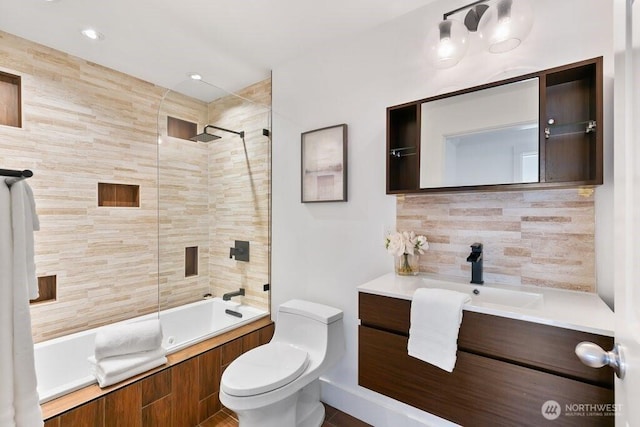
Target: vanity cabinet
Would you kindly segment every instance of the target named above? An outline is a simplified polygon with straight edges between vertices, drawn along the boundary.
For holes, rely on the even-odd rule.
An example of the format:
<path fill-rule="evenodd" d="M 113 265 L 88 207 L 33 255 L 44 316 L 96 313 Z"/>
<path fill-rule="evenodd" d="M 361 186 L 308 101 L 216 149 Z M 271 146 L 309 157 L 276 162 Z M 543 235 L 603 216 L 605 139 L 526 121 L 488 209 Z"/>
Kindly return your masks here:
<path fill-rule="evenodd" d="M 419 100 L 387 108 L 387 143 L 386 194 L 395 194 L 425 192 L 447 192 L 476 190 L 493 191 L 590 186 L 601 185 L 603 180 L 603 57 L 596 58 L 450 93 Z M 434 161 L 437 176 L 442 176 L 442 183 L 448 181 L 443 176 L 456 167 L 451 167 L 451 155 L 443 148 L 445 144 L 452 144 L 452 150 L 460 149 L 460 137 L 473 126 L 467 123 L 464 131 L 449 130 L 449 135 L 455 135 L 454 141 L 445 142 L 443 138 L 425 138 L 421 135 L 429 124 L 422 117 L 422 110 L 428 105 L 438 102 L 457 99 L 487 90 L 505 88 L 511 84 L 533 79 L 537 81 L 537 122 L 525 125 L 538 128 L 538 143 L 535 155 L 528 148 L 528 159 L 513 158 L 513 178 L 505 180 L 469 182 L 465 179 L 461 184 L 454 183 L 421 185 L 426 170 L 434 170 Z M 495 163 L 485 158 L 487 150 L 480 148 L 475 151 L 477 163 L 471 168 L 468 162 L 457 166 L 466 176 L 475 174 L 480 170 L 486 170 L 497 167 Z M 499 104 L 474 107 L 478 115 L 489 115 Z M 484 134 L 490 129 L 498 130 L 502 127 L 491 124 L 477 126 L 472 134 Z M 524 161 L 536 163 L 537 156 L 537 171 L 524 173 Z M 504 133 L 494 138 L 493 145 L 500 138 L 515 140 L 513 134 Z M 445 121 L 456 120 L 456 109 L 445 116 Z M 511 141 L 506 141 L 503 157 L 513 148 Z M 457 118 L 465 122 L 477 116 L 472 113 L 464 118 Z M 486 95 L 482 92 L 474 102 Z M 523 123 L 513 122 L 514 128 Z"/>
<path fill-rule="evenodd" d="M 450 373 L 408 355 L 407 346 L 410 321 L 410 301 L 360 292 L 359 297 L 359 357 L 358 380 L 360 385 L 461 425 L 501 425 L 538 426 L 548 422 L 542 415 L 542 405 L 550 399 L 559 403 L 563 414 L 560 425 L 590 426 L 614 425 L 614 416 L 585 415 L 584 411 L 571 416 L 565 413 L 567 408 L 579 409 L 574 404 L 614 404 L 613 372 L 611 368 L 592 369 L 584 366 L 575 355 L 574 348 L 580 341 L 591 341 L 605 348 L 613 348 L 613 338 L 594 334 L 473 312 L 465 311 L 459 334 L 456 368 Z"/>

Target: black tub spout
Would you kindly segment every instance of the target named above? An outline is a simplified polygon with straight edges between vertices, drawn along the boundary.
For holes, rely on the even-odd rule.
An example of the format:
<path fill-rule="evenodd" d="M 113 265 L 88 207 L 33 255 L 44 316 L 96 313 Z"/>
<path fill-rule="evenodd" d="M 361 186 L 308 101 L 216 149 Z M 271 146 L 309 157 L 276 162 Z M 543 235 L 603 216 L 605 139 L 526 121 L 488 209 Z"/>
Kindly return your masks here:
<path fill-rule="evenodd" d="M 223 300 L 225 301 L 229 301 L 232 297 L 239 296 L 244 296 L 245 294 L 245 290 L 244 288 L 240 288 L 238 291 L 232 292 L 227 293 L 223 294 Z"/>

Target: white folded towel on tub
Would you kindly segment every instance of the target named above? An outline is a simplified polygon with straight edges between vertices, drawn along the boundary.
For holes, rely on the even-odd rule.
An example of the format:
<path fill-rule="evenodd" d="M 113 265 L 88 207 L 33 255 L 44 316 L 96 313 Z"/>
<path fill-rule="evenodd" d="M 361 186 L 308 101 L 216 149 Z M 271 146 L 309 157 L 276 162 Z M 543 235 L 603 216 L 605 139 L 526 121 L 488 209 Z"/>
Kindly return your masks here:
<path fill-rule="evenodd" d="M 110 357 L 99 360 L 92 356 L 88 359 L 91 366 L 92 373 L 96 378 L 100 387 L 106 387 L 167 363 L 166 352 L 164 348 L 161 347 L 155 350 Z"/>
<path fill-rule="evenodd" d="M 108 357 L 154 350 L 159 348 L 162 343 L 162 329 L 159 319 L 152 319 L 150 320 L 140 321 L 116 325 L 105 326 L 99 329 L 96 335 L 94 354 L 96 360 L 101 360 Z"/>
<path fill-rule="evenodd" d="M 462 306 L 471 300 L 469 295 L 459 292 L 442 289 L 419 288 L 414 294 L 411 305 L 410 324 L 408 350 L 409 355 L 434 365 L 448 372 L 452 372 L 456 361 L 458 330 L 462 320 Z"/>

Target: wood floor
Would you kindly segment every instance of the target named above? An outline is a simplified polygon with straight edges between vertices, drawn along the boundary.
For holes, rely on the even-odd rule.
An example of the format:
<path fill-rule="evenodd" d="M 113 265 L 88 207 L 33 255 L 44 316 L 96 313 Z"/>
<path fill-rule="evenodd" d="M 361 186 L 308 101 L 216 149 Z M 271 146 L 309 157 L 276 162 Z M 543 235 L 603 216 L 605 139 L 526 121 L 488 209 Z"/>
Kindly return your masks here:
<path fill-rule="evenodd" d="M 370 425 L 359 420 L 324 403 L 326 409 L 325 420 L 321 427 L 366 427 Z M 199 427 L 238 427 L 238 421 L 233 415 L 223 410 L 212 417 L 201 423 Z"/>

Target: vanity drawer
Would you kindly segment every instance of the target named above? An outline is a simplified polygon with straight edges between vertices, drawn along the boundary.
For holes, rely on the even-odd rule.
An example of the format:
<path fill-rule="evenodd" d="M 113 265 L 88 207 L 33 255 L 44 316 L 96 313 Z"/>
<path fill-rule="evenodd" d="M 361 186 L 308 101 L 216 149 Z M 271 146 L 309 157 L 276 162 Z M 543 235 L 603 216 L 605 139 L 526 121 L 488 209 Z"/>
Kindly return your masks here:
<path fill-rule="evenodd" d="M 579 403 L 614 403 L 614 390 L 581 382 L 544 372 L 459 350 L 455 370 L 450 373 L 407 355 L 407 337 L 363 326 L 359 326 L 359 381 L 360 385 L 421 409 L 463 425 L 505 425 L 534 426 L 545 425 L 548 421 L 542 416 L 541 407 L 548 400 L 556 400 L 564 409 L 566 404 Z M 614 416 L 596 416 L 578 417 L 562 416 L 562 425 L 588 426 L 593 425 L 614 425 Z"/>
<path fill-rule="evenodd" d="M 581 363 L 574 351 L 576 345 L 582 341 L 591 341 L 606 349 L 613 348 L 613 338 L 604 336 L 519 320 L 473 312 L 464 311 L 458 339 L 458 348 L 467 352 L 502 360 L 606 387 L 613 388 L 613 371 L 609 366 L 598 369 L 590 368 Z M 409 332 L 411 301 L 364 293 L 359 293 L 359 314 L 362 325 L 407 336 Z"/>
<path fill-rule="evenodd" d="M 593 342 L 608 350 L 614 347 L 614 338 L 525 321 L 465 311 L 458 338 L 459 349 L 489 357 L 500 358 L 521 365 L 557 374 L 613 389 L 614 374 L 613 369 L 607 366 L 599 369 L 590 368 L 582 363 L 575 354 L 575 346 L 582 341 Z"/>
<path fill-rule="evenodd" d="M 384 330 L 396 332 L 401 334 L 408 335 L 410 324 L 410 313 L 411 301 L 407 300 L 365 293 L 360 292 L 359 295 L 359 316 L 362 325 L 369 326 Z"/>

